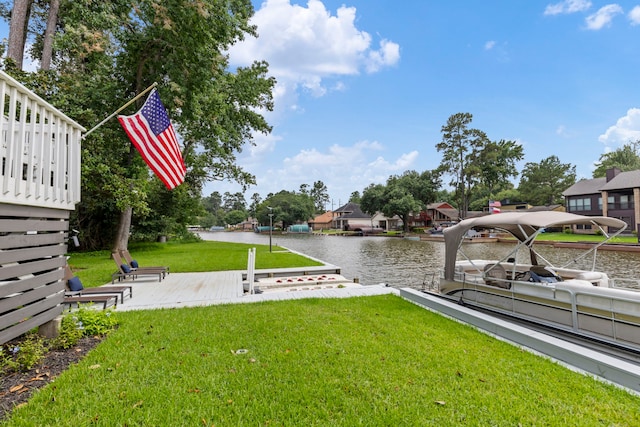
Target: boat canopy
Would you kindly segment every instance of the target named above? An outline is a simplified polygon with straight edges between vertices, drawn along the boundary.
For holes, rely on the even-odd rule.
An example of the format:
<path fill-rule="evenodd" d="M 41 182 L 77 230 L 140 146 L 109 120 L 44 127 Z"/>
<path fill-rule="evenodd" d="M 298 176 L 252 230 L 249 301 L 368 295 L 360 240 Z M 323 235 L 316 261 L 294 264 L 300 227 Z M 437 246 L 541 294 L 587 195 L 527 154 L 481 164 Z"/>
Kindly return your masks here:
<path fill-rule="evenodd" d="M 464 237 L 470 229 L 493 229 L 508 232 L 521 242 L 526 242 L 539 233 L 542 229 L 577 224 L 594 225 L 600 228 L 607 227 L 618 229 L 618 233 L 624 230 L 627 226 L 626 222 L 616 218 L 599 216 L 583 216 L 565 212 L 549 211 L 540 211 L 538 212 L 506 212 L 474 218 L 464 220 L 454 226 L 444 229 L 445 251 L 445 268 L 444 275 L 446 279 L 452 279 L 454 275 L 457 252 Z"/>

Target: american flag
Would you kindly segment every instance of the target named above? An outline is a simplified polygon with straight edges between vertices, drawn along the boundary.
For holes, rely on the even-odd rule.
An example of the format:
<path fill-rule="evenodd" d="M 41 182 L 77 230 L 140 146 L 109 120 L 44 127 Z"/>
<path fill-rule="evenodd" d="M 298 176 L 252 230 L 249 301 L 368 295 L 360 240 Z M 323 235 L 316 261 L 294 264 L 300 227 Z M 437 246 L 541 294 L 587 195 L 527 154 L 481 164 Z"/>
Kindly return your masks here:
<path fill-rule="evenodd" d="M 136 114 L 129 116 L 118 116 L 119 121 L 132 142 L 150 168 L 162 181 L 169 190 L 173 189 L 184 181 L 186 169 L 180 150 L 176 134 L 165 109 L 155 88 L 148 97 L 143 106 Z"/>

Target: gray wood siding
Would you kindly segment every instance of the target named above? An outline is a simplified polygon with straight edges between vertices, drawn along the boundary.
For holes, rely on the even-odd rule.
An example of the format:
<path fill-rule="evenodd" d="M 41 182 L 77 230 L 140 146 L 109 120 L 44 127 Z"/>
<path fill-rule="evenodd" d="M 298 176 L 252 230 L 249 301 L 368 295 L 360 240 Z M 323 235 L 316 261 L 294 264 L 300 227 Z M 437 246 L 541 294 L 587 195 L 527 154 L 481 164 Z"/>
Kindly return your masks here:
<path fill-rule="evenodd" d="M 66 262 L 65 254 L 67 250 L 69 211 L 65 210 L 6 204 L 0 204 L 0 345 L 20 335 L 53 319 L 62 312 L 65 285 L 62 279 L 64 274 L 63 269 Z"/>

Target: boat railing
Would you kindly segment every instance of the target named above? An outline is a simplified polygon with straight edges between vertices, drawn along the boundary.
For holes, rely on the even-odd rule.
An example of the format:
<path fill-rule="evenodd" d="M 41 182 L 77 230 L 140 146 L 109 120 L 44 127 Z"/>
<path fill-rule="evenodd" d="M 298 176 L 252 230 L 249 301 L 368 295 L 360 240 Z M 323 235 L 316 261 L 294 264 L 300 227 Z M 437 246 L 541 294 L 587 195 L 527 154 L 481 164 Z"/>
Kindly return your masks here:
<path fill-rule="evenodd" d="M 440 279 L 443 275 L 443 272 L 433 271 L 431 272 L 427 272 L 424 277 L 421 290 L 424 292 L 426 291 L 431 292 L 436 292 L 436 293 L 440 291 Z"/>
<path fill-rule="evenodd" d="M 477 280 L 480 275 L 460 272 L 458 279 L 464 284 L 464 301 L 484 305 L 488 302 L 487 297 L 495 303 L 497 297 L 502 302 L 497 306 L 493 305 L 493 309 L 518 317 L 556 325 L 561 324 L 566 328 L 577 333 L 611 341 L 622 346 L 640 349 L 640 335 L 637 330 L 640 326 L 640 300 L 629 295 L 608 295 L 599 287 L 562 287 L 555 284 L 544 285 L 522 281 L 492 279 L 493 285 L 488 285 Z M 530 297 L 535 297 L 535 301 L 531 301 Z M 624 287 L 629 290 L 635 289 Z"/>
<path fill-rule="evenodd" d="M 640 279 L 615 278 L 611 278 L 610 281 L 611 287 L 620 289 L 636 291 L 640 291 Z"/>

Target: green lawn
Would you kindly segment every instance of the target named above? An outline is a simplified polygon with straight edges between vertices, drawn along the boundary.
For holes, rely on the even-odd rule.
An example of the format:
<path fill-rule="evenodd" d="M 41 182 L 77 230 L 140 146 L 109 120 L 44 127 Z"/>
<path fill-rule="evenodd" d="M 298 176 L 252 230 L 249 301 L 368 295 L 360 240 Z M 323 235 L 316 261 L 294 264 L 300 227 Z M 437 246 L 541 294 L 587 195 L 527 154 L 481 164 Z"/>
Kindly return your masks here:
<path fill-rule="evenodd" d="M 600 242 L 606 239 L 602 235 L 563 233 L 543 233 L 538 236 L 537 240 L 543 241 L 544 240 L 550 241 L 573 242 Z M 614 238 L 609 242 L 614 243 L 637 244 L 638 240 L 637 236 L 626 236 L 619 236 Z"/>
<path fill-rule="evenodd" d="M 248 249 L 256 247 L 256 269 L 297 267 L 321 265 L 322 264 L 274 245 L 270 253 L 268 245 L 245 244 L 209 241 L 201 241 L 192 243 L 179 243 L 175 242 L 161 243 L 137 244 L 130 245 L 129 250 L 133 258 L 137 260 L 141 266 L 169 266 L 171 272 L 192 272 L 238 270 L 247 270 Z M 100 251 L 85 253 L 72 253 L 68 263 L 82 281 L 84 286 L 91 287 L 103 285 L 111 280 L 111 274 L 116 271 L 116 266 L 109 251 Z"/>
<path fill-rule="evenodd" d="M 297 425 L 435 426 L 454 425 L 511 426 L 524 425 L 615 426 L 640 425 L 639 397 L 568 369 L 421 308 L 398 297 L 387 296 L 343 299 L 316 299 L 132 312 L 115 312 L 121 326 L 86 357 L 32 397 L 27 405 L 17 408 L 3 424 L 10 426 L 115 426 L 214 425 L 218 426 Z M 129 250 L 144 265 L 170 265 L 172 272 L 245 269 L 248 249 L 257 247 L 257 268 L 303 266 L 315 263 L 277 248 L 270 254 L 267 246 L 212 242 L 183 244 L 174 243 L 133 246 Z M 72 255 L 70 262 L 83 278 L 101 284 L 113 269 L 108 252 Z"/>
<path fill-rule="evenodd" d="M 289 301 L 165 310 L 117 313 L 122 325 L 82 361 L 35 395 L 25 407 L 16 409 L 6 424 L 50 426 L 120 425 L 161 426 L 256 426 L 260 425 L 341 426 L 519 426 L 618 426 L 640 425 L 639 398 L 624 391 L 572 371 L 393 296 Z"/>

